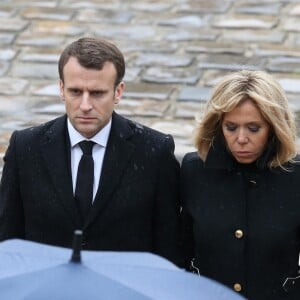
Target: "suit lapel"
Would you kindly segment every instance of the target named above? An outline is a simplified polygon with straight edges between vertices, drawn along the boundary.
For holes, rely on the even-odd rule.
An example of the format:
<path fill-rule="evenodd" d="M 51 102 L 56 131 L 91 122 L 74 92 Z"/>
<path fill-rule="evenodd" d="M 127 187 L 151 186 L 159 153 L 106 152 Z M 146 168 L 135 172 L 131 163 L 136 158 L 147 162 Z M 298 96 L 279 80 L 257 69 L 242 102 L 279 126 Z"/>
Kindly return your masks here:
<path fill-rule="evenodd" d="M 69 163 L 70 157 L 70 149 L 68 149 L 67 142 L 66 115 L 57 119 L 52 125 L 45 133 L 45 138 L 41 145 L 41 150 L 44 160 L 52 181 L 57 193 L 63 204 L 66 210 L 70 214 L 71 218 L 76 226 L 80 226 L 80 216 L 73 195 L 70 162 Z"/>
<path fill-rule="evenodd" d="M 99 188 L 85 226 L 88 226 L 104 207 L 107 202 L 116 188 L 123 175 L 129 160 L 136 146 L 127 139 L 134 134 L 126 119 L 114 113 L 112 120 L 112 125 L 107 146 L 104 157 Z"/>

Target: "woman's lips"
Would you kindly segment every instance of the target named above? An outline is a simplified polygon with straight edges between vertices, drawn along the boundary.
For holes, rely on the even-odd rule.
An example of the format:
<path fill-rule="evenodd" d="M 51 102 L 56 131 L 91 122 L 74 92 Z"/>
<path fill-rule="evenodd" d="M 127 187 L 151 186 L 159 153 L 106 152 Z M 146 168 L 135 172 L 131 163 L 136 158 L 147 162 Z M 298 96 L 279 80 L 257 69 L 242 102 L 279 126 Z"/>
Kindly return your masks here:
<path fill-rule="evenodd" d="M 252 156 L 252 152 L 244 151 L 239 151 L 235 152 L 236 156 L 241 157 L 248 157 Z"/>

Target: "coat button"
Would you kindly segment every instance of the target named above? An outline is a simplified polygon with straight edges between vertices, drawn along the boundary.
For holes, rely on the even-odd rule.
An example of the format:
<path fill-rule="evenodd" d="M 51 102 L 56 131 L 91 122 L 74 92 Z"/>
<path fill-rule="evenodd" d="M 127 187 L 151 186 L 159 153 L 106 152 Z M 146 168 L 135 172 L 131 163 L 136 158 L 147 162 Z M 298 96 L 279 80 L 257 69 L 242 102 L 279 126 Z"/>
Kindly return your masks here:
<path fill-rule="evenodd" d="M 237 283 L 235 283 L 233 287 L 236 292 L 240 292 L 242 289 L 241 284 Z"/>
<path fill-rule="evenodd" d="M 239 229 L 235 231 L 235 236 L 237 239 L 241 239 L 243 236 L 243 231 Z"/>

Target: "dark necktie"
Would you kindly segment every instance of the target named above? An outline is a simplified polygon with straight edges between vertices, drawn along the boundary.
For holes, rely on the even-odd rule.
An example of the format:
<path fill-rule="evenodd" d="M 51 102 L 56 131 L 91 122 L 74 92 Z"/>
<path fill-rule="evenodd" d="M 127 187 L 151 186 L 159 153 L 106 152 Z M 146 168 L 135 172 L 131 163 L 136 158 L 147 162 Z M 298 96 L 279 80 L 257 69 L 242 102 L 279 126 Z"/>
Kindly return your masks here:
<path fill-rule="evenodd" d="M 83 153 L 81 159 L 79 163 L 77 177 L 75 192 L 75 198 L 79 206 L 80 211 L 84 222 L 91 207 L 93 198 L 93 191 L 94 169 L 94 163 L 92 155 L 92 149 L 95 143 L 91 141 L 81 141 L 79 145 Z"/>

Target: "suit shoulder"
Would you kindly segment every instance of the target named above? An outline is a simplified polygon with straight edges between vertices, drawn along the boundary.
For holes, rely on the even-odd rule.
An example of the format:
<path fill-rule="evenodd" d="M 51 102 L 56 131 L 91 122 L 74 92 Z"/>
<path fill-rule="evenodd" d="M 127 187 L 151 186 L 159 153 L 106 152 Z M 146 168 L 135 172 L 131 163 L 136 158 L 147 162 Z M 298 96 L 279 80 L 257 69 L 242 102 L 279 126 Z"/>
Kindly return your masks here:
<path fill-rule="evenodd" d="M 128 123 L 131 128 L 135 134 L 143 138 L 148 140 L 148 142 L 153 142 L 157 144 L 165 140 L 171 139 L 169 140 L 173 141 L 173 137 L 169 134 L 164 133 L 132 120 L 128 120 Z"/>
<path fill-rule="evenodd" d="M 52 127 L 54 123 L 56 123 L 58 119 L 62 119 L 65 117 L 59 117 L 44 123 L 26 128 L 19 130 L 14 132 L 13 135 L 17 137 L 18 141 L 22 141 L 27 142 L 32 139 L 38 137 L 43 137 L 44 133 Z"/>

